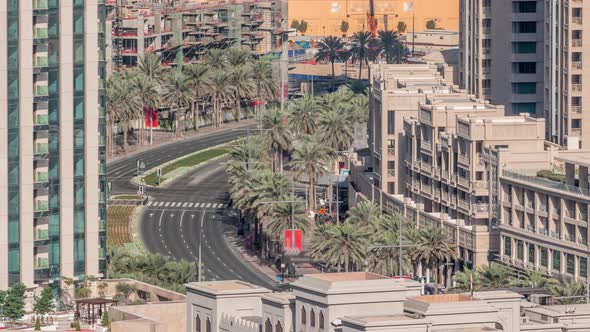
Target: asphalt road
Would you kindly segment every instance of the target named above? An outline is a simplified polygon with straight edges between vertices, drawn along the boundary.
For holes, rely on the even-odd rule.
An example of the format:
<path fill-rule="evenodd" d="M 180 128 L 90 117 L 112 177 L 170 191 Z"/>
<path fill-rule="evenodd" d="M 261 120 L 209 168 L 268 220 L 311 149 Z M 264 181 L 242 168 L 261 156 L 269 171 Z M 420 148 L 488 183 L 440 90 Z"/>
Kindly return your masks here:
<path fill-rule="evenodd" d="M 207 165 L 178 179 L 167 188 L 149 189 L 147 193 L 150 197 L 139 224 L 141 237 L 148 251 L 165 255 L 177 259 L 182 259 L 198 263 L 199 245 L 202 240 L 201 255 L 204 280 L 219 280 L 238 279 L 272 289 L 278 287 L 275 282 L 243 260 L 228 244 L 224 234 L 235 230 L 238 217 L 236 212 L 228 208 L 227 178 L 221 160 Z M 112 184 L 112 193 L 134 193 L 137 188 L 129 182 L 136 172 L 136 160 L 141 159 L 148 169 L 195 151 L 230 141 L 247 134 L 247 131 L 228 131 L 192 140 L 175 143 L 138 154 L 130 158 L 119 160 L 108 165 L 108 177 Z"/>
<path fill-rule="evenodd" d="M 107 177 L 112 185 L 112 194 L 129 193 L 135 193 L 138 188 L 129 182 L 137 173 L 136 160 L 141 160 L 145 165 L 147 170 L 190 153 L 221 144 L 229 142 L 247 134 L 246 128 L 254 128 L 254 126 L 250 126 L 234 130 L 230 130 L 192 139 L 180 141 L 139 153 L 128 158 L 121 159 L 108 164 L 107 171 Z"/>

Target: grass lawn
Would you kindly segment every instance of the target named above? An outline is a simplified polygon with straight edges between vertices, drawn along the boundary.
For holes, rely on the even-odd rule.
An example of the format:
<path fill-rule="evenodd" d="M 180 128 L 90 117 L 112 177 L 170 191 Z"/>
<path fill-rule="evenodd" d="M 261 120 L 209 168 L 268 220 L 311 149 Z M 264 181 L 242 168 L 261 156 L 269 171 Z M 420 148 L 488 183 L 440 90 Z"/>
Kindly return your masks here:
<path fill-rule="evenodd" d="M 119 195 L 111 197 L 113 198 L 111 199 L 115 200 L 141 200 L 142 198 L 141 196 L 137 195 Z"/>
<path fill-rule="evenodd" d="M 124 244 L 133 242 L 132 238 L 130 225 L 133 214 L 136 207 L 132 206 L 110 205 L 107 209 L 107 216 L 108 220 L 107 227 L 107 243 L 108 247 L 119 246 L 123 246 Z"/>
<path fill-rule="evenodd" d="M 162 181 L 164 181 L 166 177 L 166 174 L 170 173 L 181 167 L 192 167 L 210 159 L 220 156 L 228 152 L 228 150 L 224 149 L 212 149 L 199 153 L 195 154 L 177 161 L 162 168 Z M 155 186 L 158 185 L 158 178 L 155 171 L 144 177 L 144 180 L 147 185 Z"/>

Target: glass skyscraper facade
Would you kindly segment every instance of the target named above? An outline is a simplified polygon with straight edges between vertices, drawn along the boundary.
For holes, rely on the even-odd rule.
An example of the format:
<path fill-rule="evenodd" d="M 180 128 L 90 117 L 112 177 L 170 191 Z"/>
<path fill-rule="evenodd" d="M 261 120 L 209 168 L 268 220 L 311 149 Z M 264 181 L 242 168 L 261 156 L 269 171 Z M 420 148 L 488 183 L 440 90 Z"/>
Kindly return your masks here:
<path fill-rule="evenodd" d="M 16 282 L 22 282 L 30 288 L 59 281 L 61 276 L 78 278 L 88 275 L 100 277 L 106 273 L 106 214 L 105 105 L 105 22 L 106 16 L 104 0 L 9 0 L 0 2 L 0 290 Z"/>

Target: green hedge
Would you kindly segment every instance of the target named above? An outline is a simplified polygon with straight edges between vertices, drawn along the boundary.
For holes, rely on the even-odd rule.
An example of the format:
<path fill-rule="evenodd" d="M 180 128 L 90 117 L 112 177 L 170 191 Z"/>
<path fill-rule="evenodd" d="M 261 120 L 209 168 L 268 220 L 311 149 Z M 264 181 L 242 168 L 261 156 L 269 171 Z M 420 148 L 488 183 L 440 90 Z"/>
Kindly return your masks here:
<path fill-rule="evenodd" d="M 226 149 L 212 149 L 186 157 L 166 166 L 162 168 L 162 182 L 166 178 L 166 174 L 170 173 L 179 168 L 184 167 L 193 167 L 203 162 L 208 160 L 222 155 L 228 152 Z M 158 185 L 158 178 L 155 171 L 146 176 L 143 181 L 148 185 L 154 186 Z"/>
<path fill-rule="evenodd" d="M 537 176 L 543 178 L 549 179 L 554 181 L 559 182 L 565 183 L 566 176 L 563 174 L 555 173 L 550 170 L 541 170 L 537 172 Z"/>

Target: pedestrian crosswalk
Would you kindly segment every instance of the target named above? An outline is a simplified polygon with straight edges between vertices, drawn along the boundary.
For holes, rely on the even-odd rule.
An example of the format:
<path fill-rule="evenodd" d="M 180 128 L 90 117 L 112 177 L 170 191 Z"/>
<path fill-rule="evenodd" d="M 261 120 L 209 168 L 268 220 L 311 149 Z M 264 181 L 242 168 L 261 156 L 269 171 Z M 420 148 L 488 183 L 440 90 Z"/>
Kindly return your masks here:
<path fill-rule="evenodd" d="M 190 209 L 225 209 L 229 207 L 229 204 L 222 203 L 200 202 L 185 202 L 163 201 L 149 201 L 146 205 L 147 207 L 158 208 L 178 208 L 183 209 L 181 208 Z"/>

